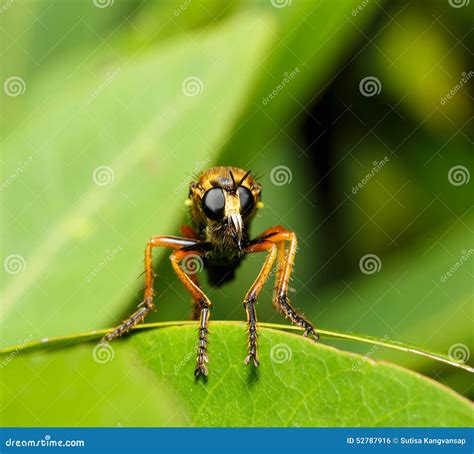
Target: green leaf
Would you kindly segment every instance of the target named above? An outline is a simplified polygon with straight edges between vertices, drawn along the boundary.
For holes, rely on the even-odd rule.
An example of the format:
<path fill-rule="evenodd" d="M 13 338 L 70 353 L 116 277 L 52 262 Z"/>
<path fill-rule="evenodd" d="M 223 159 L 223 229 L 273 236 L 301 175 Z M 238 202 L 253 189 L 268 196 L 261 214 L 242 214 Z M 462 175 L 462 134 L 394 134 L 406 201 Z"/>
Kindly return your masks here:
<path fill-rule="evenodd" d="M 151 235 L 173 233 L 185 209 L 183 204 L 191 174 L 210 165 L 215 159 L 232 126 L 256 75 L 255 62 L 261 58 L 271 26 L 260 16 L 238 16 L 228 23 L 190 39 L 174 40 L 168 45 L 141 55 L 126 58 L 108 54 L 87 63 L 87 71 L 81 70 L 80 61 L 68 61 L 69 70 L 53 71 L 61 78 L 46 77 L 33 86 L 27 80 L 28 113 L 21 128 L 12 131 L 3 144 L 3 167 L 5 175 L 14 175 L 1 193 L 2 218 L 2 259 L 10 258 L 2 284 L 2 309 L 0 315 L 1 342 L 7 344 L 28 336 L 39 337 L 87 329 L 117 320 L 120 305 L 135 291 L 135 279 L 142 271 L 144 245 Z M 189 77 L 195 77 L 196 96 L 186 96 L 181 84 Z"/>
<path fill-rule="evenodd" d="M 474 372 L 473 368 L 455 357 L 447 355 L 436 353 L 417 346 L 408 344 L 398 341 L 389 340 L 385 338 L 379 338 L 371 336 L 325 330 L 318 328 L 318 332 L 321 338 L 325 339 L 344 340 L 354 341 L 414 354 L 448 364 L 452 366 L 460 368 L 470 372 Z M 111 329 L 102 329 L 89 332 L 65 336 L 59 336 L 51 338 L 45 338 L 38 340 L 27 339 L 19 344 L 0 349 L 0 355 L 7 355 L 15 352 L 37 350 L 55 348 L 68 346 L 85 341 L 100 339 L 105 334 Z M 178 326 L 196 325 L 197 321 L 170 321 L 168 322 L 144 323 L 132 328 L 134 331 Z M 259 326 L 266 328 L 293 331 L 301 331 L 301 328 L 291 325 L 286 325 L 270 323 L 259 323 Z M 239 322 L 225 321 L 227 322 L 218 322 L 228 325 L 242 324 Z"/>
<path fill-rule="evenodd" d="M 181 421 L 193 426 L 466 426 L 472 424 L 472 408 L 469 402 L 449 389 L 420 375 L 390 364 L 376 362 L 366 357 L 340 351 L 297 335 L 260 327 L 259 338 L 261 366 L 257 369 L 243 364 L 246 353 L 246 328 L 244 323 L 213 322 L 210 326 L 209 375 L 207 380 L 195 379 L 193 373 L 195 364 L 196 326 L 188 324 L 160 329 L 147 330 L 111 344 L 99 355 L 96 344 L 82 344 L 63 349 L 37 352 L 26 350 L 5 363 L 12 353 L 3 357 L 2 385 L 8 392 L 2 406 L 1 420 L 4 425 L 32 423 L 32 416 L 54 395 L 54 404 L 46 411 L 40 412 L 44 426 L 56 421 L 63 405 L 73 406 L 72 412 L 66 413 L 63 424 L 104 425 L 117 424 L 119 416 L 110 412 L 110 408 L 122 409 L 125 397 L 115 393 L 108 394 L 107 390 L 131 381 L 130 373 L 154 381 L 137 393 L 137 386 L 131 387 L 126 397 L 133 396 L 138 406 L 145 403 L 141 417 L 146 425 L 171 425 L 163 421 L 175 414 L 174 423 Z M 100 402 L 91 409 L 82 403 L 74 404 L 88 386 L 95 390 L 94 397 L 100 396 Z M 34 368 L 35 376 L 26 385 L 19 378 L 27 366 Z M 148 404 L 150 390 L 161 413 L 157 417 Z M 57 372 L 63 367 L 76 371 L 75 379 Z M 139 410 L 133 412 L 131 421 L 121 421 L 121 425 L 134 424 Z M 166 396 L 167 405 L 162 409 L 161 396 Z"/>
<path fill-rule="evenodd" d="M 115 355 L 112 361 L 104 363 L 100 362 L 108 352 L 101 352 L 98 362 L 94 361 L 93 346 L 89 344 L 74 348 L 51 351 L 40 351 L 32 355 L 12 353 L 1 360 L 1 399 L 0 422 L 2 426 L 140 426 L 154 425 L 180 426 L 186 423 L 187 417 L 182 411 L 165 383 L 161 383 L 148 371 L 136 365 L 133 353 L 124 349 Z"/>

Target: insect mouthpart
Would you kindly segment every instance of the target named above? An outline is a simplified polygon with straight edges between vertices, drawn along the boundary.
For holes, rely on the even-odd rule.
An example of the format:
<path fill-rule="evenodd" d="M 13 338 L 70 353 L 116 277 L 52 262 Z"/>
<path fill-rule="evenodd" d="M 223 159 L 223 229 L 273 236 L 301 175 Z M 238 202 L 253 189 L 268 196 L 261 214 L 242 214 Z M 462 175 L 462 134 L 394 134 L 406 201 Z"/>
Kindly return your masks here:
<path fill-rule="evenodd" d="M 237 213 L 232 213 L 227 218 L 227 224 L 229 233 L 238 248 L 241 249 L 241 244 L 243 228 L 243 224 L 241 215 Z"/>

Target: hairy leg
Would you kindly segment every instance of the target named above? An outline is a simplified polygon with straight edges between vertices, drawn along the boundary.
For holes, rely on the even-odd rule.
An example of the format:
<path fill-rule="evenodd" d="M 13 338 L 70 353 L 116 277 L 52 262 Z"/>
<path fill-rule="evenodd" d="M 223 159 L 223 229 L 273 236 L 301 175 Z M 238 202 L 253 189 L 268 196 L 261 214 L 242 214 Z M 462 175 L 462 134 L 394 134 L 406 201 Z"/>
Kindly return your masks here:
<path fill-rule="evenodd" d="M 144 299 L 139 306 L 138 310 L 113 330 L 103 337 L 102 343 L 108 342 L 115 338 L 120 336 L 128 331 L 137 324 L 141 323 L 154 307 L 153 299 L 154 295 L 153 288 L 153 276 L 154 278 L 152 263 L 152 250 L 157 247 L 165 247 L 175 249 L 186 247 L 192 247 L 200 243 L 196 240 L 172 236 L 153 236 L 148 242 L 145 251 L 145 284 Z"/>
<path fill-rule="evenodd" d="M 297 246 L 297 239 L 295 233 L 287 230 L 280 226 L 275 226 L 262 233 L 258 238 L 264 239 L 264 241 L 269 241 L 278 245 L 278 260 L 276 281 L 276 285 L 273 302 L 275 307 L 294 323 L 304 329 L 304 336 L 310 335 L 317 340 L 319 336 L 312 324 L 291 305 L 288 296 L 288 288 L 292 273 Z M 289 244 L 288 248 L 283 247 L 287 242 Z"/>
<path fill-rule="evenodd" d="M 195 370 L 195 376 L 203 375 L 207 377 L 208 371 L 205 365 L 208 361 L 207 349 L 208 333 L 208 322 L 212 305 L 209 299 L 193 280 L 180 265 L 180 262 L 187 257 L 194 255 L 199 257 L 204 253 L 188 250 L 177 250 L 171 254 L 170 259 L 174 270 L 181 281 L 192 296 L 194 301 L 197 301 L 197 305 L 200 309 L 200 321 L 198 335 L 197 362 Z"/>
<path fill-rule="evenodd" d="M 257 329 L 256 324 L 257 320 L 255 307 L 256 299 L 268 277 L 276 257 L 277 253 L 277 248 L 273 242 L 264 241 L 249 246 L 246 250 L 246 253 L 267 252 L 268 254 L 258 276 L 246 295 L 243 303 L 247 314 L 248 333 L 249 337 L 248 348 L 248 354 L 245 360 L 245 364 L 247 364 L 252 360 L 255 366 L 259 366 L 259 363 L 257 347 Z"/>

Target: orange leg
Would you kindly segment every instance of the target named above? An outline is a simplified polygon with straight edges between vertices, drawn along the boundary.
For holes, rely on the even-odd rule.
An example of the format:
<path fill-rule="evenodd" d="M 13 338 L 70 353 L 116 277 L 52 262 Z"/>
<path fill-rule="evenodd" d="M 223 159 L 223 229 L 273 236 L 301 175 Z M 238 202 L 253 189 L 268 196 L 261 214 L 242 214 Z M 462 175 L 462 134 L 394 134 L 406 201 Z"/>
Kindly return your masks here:
<path fill-rule="evenodd" d="M 196 233 L 192 227 L 188 225 L 182 225 L 180 229 L 182 236 L 192 239 L 199 239 Z M 192 310 L 190 318 L 192 320 L 199 320 L 200 316 L 200 309 L 199 302 L 192 298 L 191 302 L 192 304 Z M 188 273 L 188 274 L 195 284 L 199 287 L 199 280 L 196 273 Z"/>
<path fill-rule="evenodd" d="M 262 233 L 259 238 L 265 239 L 265 240 L 279 245 L 278 254 L 278 270 L 276 280 L 276 287 L 274 297 L 274 304 L 276 308 L 292 321 L 291 322 L 304 329 L 304 336 L 312 335 L 317 340 L 319 336 L 312 324 L 301 315 L 290 303 L 288 296 L 288 287 L 292 272 L 297 248 L 297 239 L 295 233 L 287 230 L 280 226 L 275 226 Z M 287 249 L 280 245 L 286 242 L 290 243 Z"/>
<path fill-rule="evenodd" d="M 187 258 L 192 257 L 193 260 L 201 259 L 202 252 L 177 250 L 171 254 L 170 259 L 174 270 L 181 281 L 197 303 L 200 308 L 200 318 L 198 339 L 197 360 L 195 371 L 195 376 L 203 375 L 208 376 L 208 370 L 205 364 L 208 362 L 207 348 L 208 334 L 208 325 L 210 313 L 212 305 L 209 299 L 197 285 L 183 267 L 180 266 L 180 262 Z"/>
<path fill-rule="evenodd" d="M 256 324 L 257 320 L 255 306 L 256 300 L 264 284 L 267 279 L 277 255 L 277 246 L 273 243 L 268 241 L 264 241 L 259 243 L 251 245 L 246 249 L 246 253 L 267 252 L 268 254 L 258 276 L 246 295 L 243 303 L 246 311 L 247 317 L 249 341 L 248 346 L 248 354 L 245 360 L 245 364 L 249 364 L 252 359 L 255 366 L 259 367 L 259 362 L 257 348 L 257 329 Z"/>
<path fill-rule="evenodd" d="M 108 342 L 115 338 L 120 336 L 128 331 L 133 327 L 143 321 L 150 311 L 154 309 L 153 298 L 154 294 L 153 289 L 153 282 L 152 249 L 158 247 L 166 247 L 176 249 L 187 247 L 191 247 L 200 243 L 192 239 L 170 236 L 153 236 L 148 242 L 145 251 L 145 285 L 144 298 L 143 302 L 139 305 L 139 309 L 135 312 L 127 319 L 101 339 L 102 344 Z"/>

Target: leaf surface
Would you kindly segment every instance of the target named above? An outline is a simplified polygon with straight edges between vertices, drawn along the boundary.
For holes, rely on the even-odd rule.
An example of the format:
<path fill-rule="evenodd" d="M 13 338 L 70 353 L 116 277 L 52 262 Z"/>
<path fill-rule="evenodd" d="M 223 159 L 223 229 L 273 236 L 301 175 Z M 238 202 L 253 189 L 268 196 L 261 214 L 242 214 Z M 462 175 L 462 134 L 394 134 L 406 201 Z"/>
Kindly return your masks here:
<path fill-rule="evenodd" d="M 130 398 L 139 405 L 145 402 L 140 418 L 147 425 L 171 425 L 178 422 L 195 426 L 465 426 L 472 424 L 472 407 L 469 402 L 449 389 L 416 373 L 385 363 L 376 362 L 365 357 L 341 351 L 293 334 L 260 327 L 260 365 L 258 369 L 242 364 L 246 354 L 246 326 L 242 323 L 215 322 L 210 325 L 209 374 L 207 380 L 196 380 L 193 375 L 195 363 L 196 327 L 188 324 L 160 329 L 145 330 L 109 346 L 113 359 L 101 365 L 94 361 L 95 344 L 85 343 L 58 350 L 20 353 L 4 368 L 2 381 L 10 399 L 20 400 L 23 407 L 41 405 L 35 397 L 40 392 L 46 395 L 51 392 L 57 396 L 53 414 L 73 399 L 85 376 L 100 395 L 104 392 L 104 380 L 112 390 L 122 382 L 127 383 L 130 373 L 152 381 L 140 392 L 132 385 L 124 397 L 114 393 L 107 401 L 107 406 L 120 406 L 121 399 Z M 118 418 L 96 405 L 94 409 L 76 408 L 67 420 L 69 424 L 80 424 L 84 417 L 83 412 L 88 411 L 99 425 L 109 425 Z M 54 362 L 57 371 L 69 364 L 80 367 L 81 378 L 71 381 L 58 374 L 55 381 L 43 376 L 46 367 L 39 367 L 47 361 Z M 29 413 L 11 415 L 8 402 L 3 404 L 2 424 L 31 423 Z M 37 374 L 26 386 L 18 378 L 26 366 L 35 367 Z M 146 399 L 151 390 L 158 406 L 159 415 Z"/>

